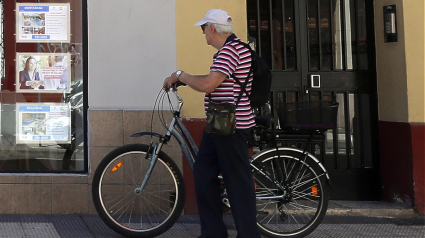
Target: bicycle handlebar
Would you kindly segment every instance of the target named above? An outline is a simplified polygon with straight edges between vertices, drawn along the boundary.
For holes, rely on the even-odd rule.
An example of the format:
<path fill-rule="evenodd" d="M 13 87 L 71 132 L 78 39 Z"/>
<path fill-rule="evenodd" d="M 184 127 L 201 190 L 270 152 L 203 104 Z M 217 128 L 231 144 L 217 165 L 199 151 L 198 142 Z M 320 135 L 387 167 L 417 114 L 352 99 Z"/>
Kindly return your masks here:
<path fill-rule="evenodd" d="M 176 83 L 171 84 L 171 89 L 172 87 L 173 91 L 178 90 L 176 89 L 180 86 L 188 86 L 186 84 L 179 81 Z"/>
<path fill-rule="evenodd" d="M 179 81 L 179 82 L 171 84 L 171 90 L 175 95 L 177 99 L 179 107 L 178 110 L 180 112 L 183 105 L 183 100 L 177 91 L 179 90 L 177 88 L 180 86 L 185 86 L 187 85 L 183 83 Z"/>

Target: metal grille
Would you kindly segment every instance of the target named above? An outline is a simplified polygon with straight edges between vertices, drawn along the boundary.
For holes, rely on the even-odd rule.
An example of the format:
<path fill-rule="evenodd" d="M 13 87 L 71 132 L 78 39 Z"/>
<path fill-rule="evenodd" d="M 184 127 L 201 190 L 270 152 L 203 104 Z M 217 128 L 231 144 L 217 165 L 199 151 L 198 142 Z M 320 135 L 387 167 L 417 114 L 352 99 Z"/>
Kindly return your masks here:
<path fill-rule="evenodd" d="M 298 66 L 296 60 L 296 49 L 294 17 L 295 17 L 294 0 L 282 0 L 278 1 L 274 0 L 263 1 L 257 0 L 247 0 L 248 20 L 248 40 L 255 44 L 257 51 L 268 64 L 270 68 L 274 70 L 291 71 L 297 70 Z"/>
<path fill-rule="evenodd" d="M 334 101 L 339 102 L 338 119 L 338 126 L 326 132 L 326 143 L 322 146 L 315 146 L 311 151 L 322 150 L 321 157 L 326 167 L 332 169 L 374 168 L 370 137 L 371 119 L 369 115 L 369 105 L 372 98 L 368 92 L 374 90 L 371 86 L 364 83 L 364 78 L 372 78 L 373 68 L 369 66 L 370 40 L 368 36 L 366 20 L 371 18 L 366 18 L 367 0 L 304 0 L 300 1 L 290 0 L 247 0 L 248 40 L 254 42 L 261 57 L 268 63 L 272 70 L 272 108 L 280 103 L 303 101 Z M 320 75 L 322 86 L 312 89 L 309 80 L 312 74 Z M 309 93 L 305 91 L 310 88 Z"/>
<path fill-rule="evenodd" d="M 249 41 L 255 43 L 258 52 L 273 70 L 294 71 L 300 68 L 297 61 L 297 50 L 300 46 L 296 39 L 297 24 L 307 24 L 307 34 L 298 36 L 307 39 L 308 67 L 309 71 L 320 71 L 324 72 L 335 71 L 364 71 L 369 69 L 368 56 L 369 40 L 367 36 L 366 17 L 366 0 L 304 0 L 299 2 L 292 0 L 247 0 Z M 297 22 L 296 18 L 300 13 L 307 21 Z"/>

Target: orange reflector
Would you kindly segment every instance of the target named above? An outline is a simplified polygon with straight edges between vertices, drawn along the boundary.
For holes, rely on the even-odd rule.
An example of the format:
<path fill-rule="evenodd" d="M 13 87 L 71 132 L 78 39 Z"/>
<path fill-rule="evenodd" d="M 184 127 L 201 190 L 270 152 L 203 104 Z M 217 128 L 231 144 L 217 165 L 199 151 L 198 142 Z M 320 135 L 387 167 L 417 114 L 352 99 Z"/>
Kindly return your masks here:
<path fill-rule="evenodd" d="M 255 178 L 255 174 L 253 174 L 254 190 L 255 189 L 256 191 L 257 187 L 257 184 Z"/>
<path fill-rule="evenodd" d="M 122 161 L 120 162 L 111 169 L 111 173 L 114 172 L 120 168 L 124 162 L 125 161 Z"/>
<path fill-rule="evenodd" d="M 317 196 L 318 194 L 318 192 L 317 185 L 314 185 L 311 187 L 312 195 Z"/>

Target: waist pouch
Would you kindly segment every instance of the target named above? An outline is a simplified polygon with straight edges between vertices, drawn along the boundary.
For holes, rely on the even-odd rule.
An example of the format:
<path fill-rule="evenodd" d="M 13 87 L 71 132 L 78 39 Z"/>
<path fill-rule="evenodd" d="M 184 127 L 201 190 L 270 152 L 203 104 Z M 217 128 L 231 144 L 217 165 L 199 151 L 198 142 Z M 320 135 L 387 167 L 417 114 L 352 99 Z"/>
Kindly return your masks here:
<path fill-rule="evenodd" d="M 206 119 L 205 132 L 221 136 L 225 136 L 234 135 L 236 128 L 236 118 L 235 114 L 236 110 L 234 103 L 225 103 L 215 102 L 210 100 L 206 114 Z"/>

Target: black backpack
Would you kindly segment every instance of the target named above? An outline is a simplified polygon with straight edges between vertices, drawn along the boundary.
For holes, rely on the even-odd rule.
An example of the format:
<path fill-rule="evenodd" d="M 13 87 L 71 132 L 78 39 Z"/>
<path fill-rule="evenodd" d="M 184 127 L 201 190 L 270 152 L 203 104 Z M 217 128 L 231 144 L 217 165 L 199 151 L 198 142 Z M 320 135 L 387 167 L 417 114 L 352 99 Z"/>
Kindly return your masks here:
<path fill-rule="evenodd" d="M 249 76 L 253 69 L 253 78 L 251 90 L 251 93 L 249 97 L 251 102 L 251 107 L 261 107 L 265 105 L 268 101 L 271 87 L 271 74 L 270 69 L 265 61 L 247 44 L 243 42 L 238 42 L 240 43 L 250 50 L 252 59 L 252 66 L 248 75 Z M 242 97 L 243 92 L 247 93 L 246 92 L 246 86 L 248 82 L 248 78 L 246 79 L 244 86 L 233 74 L 233 77 L 238 84 L 242 87 L 240 97 L 238 98 Z"/>

